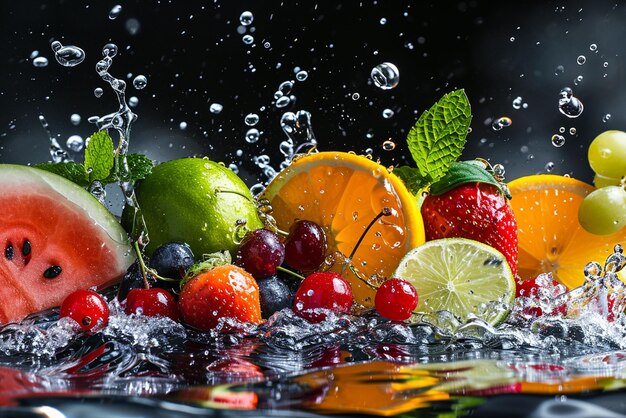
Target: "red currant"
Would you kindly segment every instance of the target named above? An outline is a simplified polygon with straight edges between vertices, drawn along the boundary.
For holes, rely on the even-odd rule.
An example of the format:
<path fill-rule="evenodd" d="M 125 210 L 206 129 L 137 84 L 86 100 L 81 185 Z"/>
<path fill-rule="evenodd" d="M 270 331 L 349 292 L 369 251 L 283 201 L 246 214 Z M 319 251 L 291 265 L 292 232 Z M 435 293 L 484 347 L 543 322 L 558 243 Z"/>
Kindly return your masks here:
<path fill-rule="evenodd" d="M 382 283 L 378 289 L 375 296 L 375 307 L 380 315 L 391 320 L 400 321 L 408 319 L 417 305 L 418 301 L 418 295 L 416 289 L 412 284 L 405 280 L 397 278 L 391 278 Z"/>
<path fill-rule="evenodd" d="M 126 301 L 125 310 L 126 314 L 141 314 L 147 316 L 161 316 L 168 317 L 177 322 L 180 316 L 177 303 L 172 294 L 165 290 L 160 288 L 152 288 L 148 289 L 136 288 L 129 291 Z"/>
<path fill-rule="evenodd" d="M 302 271 L 309 272 L 318 268 L 323 262 L 326 256 L 327 242 L 325 233 L 323 228 L 317 224 L 313 222 L 305 220 L 298 220 L 291 226 L 288 237 L 285 241 L 285 263 L 292 268 Z"/>
<path fill-rule="evenodd" d="M 317 272 L 311 274 L 303 280 L 295 295 L 293 307 L 293 311 L 299 316 L 309 321 L 315 323 L 323 321 L 326 317 L 326 313 L 319 310 L 324 309 L 332 311 L 336 313 L 348 313 L 352 304 L 352 292 L 350 284 L 342 277 L 338 274 L 333 272 Z"/>
<path fill-rule="evenodd" d="M 71 318 L 77 323 L 81 330 L 88 331 L 97 331 L 103 329 L 108 322 L 110 312 L 107 303 L 101 295 L 93 291 L 87 290 L 77 290 L 67 296 L 61 305 L 60 310 L 60 318 L 68 317 Z"/>

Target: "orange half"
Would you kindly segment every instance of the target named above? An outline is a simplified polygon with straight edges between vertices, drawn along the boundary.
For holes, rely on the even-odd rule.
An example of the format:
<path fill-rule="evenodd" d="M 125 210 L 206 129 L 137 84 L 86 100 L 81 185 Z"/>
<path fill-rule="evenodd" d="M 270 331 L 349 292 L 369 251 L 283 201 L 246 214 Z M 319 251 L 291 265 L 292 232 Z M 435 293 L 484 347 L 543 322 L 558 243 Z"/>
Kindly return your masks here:
<path fill-rule="evenodd" d="M 375 274 L 386 277 L 394 271 L 401 259 L 407 252 L 425 241 L 423 221 L 415 198 L 399 178 L 389 172 L 387 168 L 365 157 L 343 152 L 321 152 L 296 158 L 270 182 L 262 196 L 270 201 L 278 227 L 286 231 L 298 219 L 312 221 L 322 226 L 326 231 L 330 252 L 337 251 L 348 257 L 367 227 L 384 208 L 391 208 L 392 215 L 381 217 L 365 234 L 352 259 L 352 264 L 365 278 Z M 367 306 L 373 306 L 373 292 L 348 269 L 343 274 L 351 283 L 356 301 Z"/>
<path fill-rule="evenodd" d="M 522 279 L 534 278 L 540 273 L 551 272 L 556 280 L 571 289 L 584 283 L 584 266 L 591 261 L 596 261 L 603 265 L 607 256 L 613 253 L 613 249 L 616 244 L 626 244 L 626 228 L 612 235 L 598 236 L 585 231 L 578 222 L 578 209 L 585 196 L 596 189 L 592 186 L 573 178 L 556 175 L 531 175 L 514 180 L 508 184 L 512 197 L 511 202 L 517 222 L 519 246 L 518 273 Z"/>

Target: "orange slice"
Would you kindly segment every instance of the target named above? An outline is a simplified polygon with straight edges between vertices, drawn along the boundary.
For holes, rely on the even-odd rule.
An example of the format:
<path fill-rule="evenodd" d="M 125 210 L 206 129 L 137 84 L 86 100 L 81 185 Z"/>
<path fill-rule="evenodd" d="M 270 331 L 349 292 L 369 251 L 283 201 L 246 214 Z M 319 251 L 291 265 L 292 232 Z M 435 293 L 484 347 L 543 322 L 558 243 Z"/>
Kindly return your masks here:
<path fill-rule="evenodd" d="M 365 157 L 343 152 L 321 152 L 296 158 L 269 183 L 262 197 L 269 199 L 273 209 L 273 215 L 279 228 L 287 231 L 294 221 L 299 219 L 312 221 L 322 226 L 326 231 L 330 252 L 338 251 L 346 256 L 350 254 L 367 227 L 384 208 L 392 208 L 392 215 L 381 217 L 364 236 L 352 260 L 352 264 L 365 278 L 373 275 L 388 276 L 395 270 L 402 257 L 411 249 L 425 242 L 423 221 L 415 198 L 399 178 L 389 172 L 387 168 Z M 361 282 L 348 268 L 343 274 L 351 282 L 355 300 L 366 306 L 373 306 L 373 291 Z M 344 266 L 334 266 L 333 270 L 340 269 Z"/>
<path fill-rule="evenodd" d="M 626 228 L 612 235 L 604 236 L 590 234 L 581 227 L 578 221 L 578 209 L 585 196 L 596 188 L 573 178 L 555 175 L 532 175 L 514 180 L 508 184 L 512 197 L 511 202 L 518 225 L 519 252 L 518 261 L 518 274 L 523 279 L 532 278 L 543 272 L 552 272 L 556 280 L 571 289 L 584 283 L 583 269 L 588 262 L 596 261 L 603 265 L 607 256 L 611 254 L 616 243 L 626 244 Z"/>

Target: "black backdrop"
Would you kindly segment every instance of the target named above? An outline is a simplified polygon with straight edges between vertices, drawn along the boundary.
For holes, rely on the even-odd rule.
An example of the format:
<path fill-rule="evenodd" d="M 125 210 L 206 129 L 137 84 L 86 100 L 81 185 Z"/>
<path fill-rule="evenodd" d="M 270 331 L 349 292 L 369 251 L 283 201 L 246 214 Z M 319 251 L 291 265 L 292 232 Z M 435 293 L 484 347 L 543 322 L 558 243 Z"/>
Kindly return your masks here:
<path fill-rule="evenodd" d="M 139 115 L 131 139 L 131 151 L 145 153 L 157 161 L 195 154 L 238 165 L 248 184 L 266 180 L 250 159 L 257 154 L 269 154 L 275 167 L 279 161 L 278 144 L 285 138 L 279 123 L 283 111 L 309 110 L 320 149 L 343 149 L 363 153 L 368 148 L 386 164 L 401 164 L 409 156 L 405 144 L 406 133 L 421 113 L 446 92 L 464 87 L 472 104 L 474 117 L 464 158 L 482 157 L 506 165 L 507 179 L 546 171 L 546 164 L 553 163 L 552 173 L 569 173 L 588 182 L 593 177 L 586 161 L 586 145 L 603 129 L 626 129 L 624 60 L 626 32 L 626 6 L 623 1 L 551 1 L 531 2 L 447 1 L 242 1 L 234 0 L 188 1 L 123 1 L 121 14 L 112 21 L 108 15 L 116 1 L 5 1 L 0 4 L 0 58 L 0 162 L 33 163 L 48 161 L 47 137 L 37 118 L 42 113 L 62 143 L 72 134 L 86 137 L 95 129 L 86 118 L 115 111 L 117 106 L 112 92 L 93 70 L 103 45 L 113 41 L 121 49 L 111 68 L 112 74 L 129 82 L 138 74 L 146 75 L 149 84 L 142 91 L 128 87 L 128 96 L 135 96 L 139 103 L 133 110 Z M 401 81 L 396 88 L 384 91 L 372 85 L 369 75 L 373 66 L 386 61 L 398 65 Z M 77 67 L 67 68 L 55 63 L 50 45 L 53 40 L 82 47 L 87 59 Z M 281 82 L 294 79 L 294 67 L 308 71 L 308 79 L 294 85 L 295 104 L 277 110 L 272 96 Z M 560 89 L 569 85 L 586 107 L 581 117 L 569 119 L 557 110 Z M 258 113 L 261 138 L 257 144 L 246 143 L 244 115 Z M 255 38 L 252 46 L 243 43 L 239 15 L 249 9 L 255 18 L 245 32 Z M 512 125 L 495 132 L 491 120 L 510 116 Z M 558 149 L 551 144 L 551 136 L 564 129 L 565 144 Z M 34 51 L 50 60 L 46 68 L 32 65 Z M 528 107 L 515 110 L 511 102 L 520 95 Z M 211 103 L 221 103 L 225 109 L 217 115 L 208 111 Z M 391 138 L 397 145 L 393 151 L 385 151 L 381 144 Z M 80 114 L 82 122 L 73 126 L 69 115 Z M 387 120 L 381 113 L 389 107 L 395 115 Z M 97 86 L 105 90 L 98 100 L 93 92 Z M 587 57 L 583 66 L 576 63 L 579 55 Z"/>

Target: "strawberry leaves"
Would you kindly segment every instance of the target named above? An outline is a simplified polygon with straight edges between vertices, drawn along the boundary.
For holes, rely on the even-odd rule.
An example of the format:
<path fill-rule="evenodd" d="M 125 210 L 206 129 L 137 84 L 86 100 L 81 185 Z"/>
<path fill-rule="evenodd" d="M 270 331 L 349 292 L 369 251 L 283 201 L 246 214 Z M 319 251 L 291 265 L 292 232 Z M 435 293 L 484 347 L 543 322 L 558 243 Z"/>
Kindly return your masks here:
<path fill-rule="evenodd" d="M 442 178 L 461 155 L 465 144 L 472 117 L 470 104 L 464 90 L 460 89 L 446 94 L 428 110 L 423 113 L 408 134 L 407 141 L 408 147 L 417 167 L 397 167 L 393 172 L 401 178 L 412 192 L 418 191 Z"/>
<path fill-rule="evenodd" d="M 430 185 L 429 193 L 434 196 L 443 194 L 451 190 L 464 183 L 475 182 L 490 184 L 496 186 L 501 192 L 505 196 L 510 199 L 510 194 L 507 187 L 497 180 L 485 167 L 483 162 L 475 160 L 470 161 L 454 162 L 447 173 L 438 181 Z"/>

